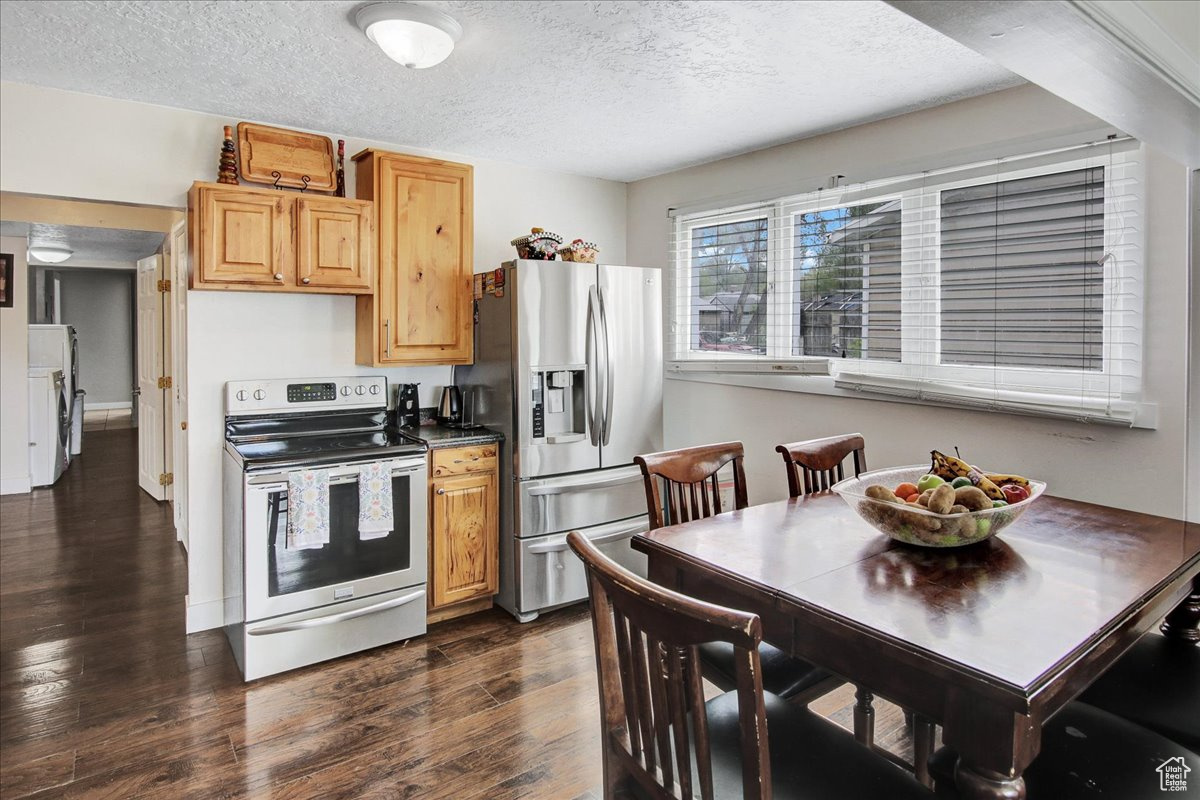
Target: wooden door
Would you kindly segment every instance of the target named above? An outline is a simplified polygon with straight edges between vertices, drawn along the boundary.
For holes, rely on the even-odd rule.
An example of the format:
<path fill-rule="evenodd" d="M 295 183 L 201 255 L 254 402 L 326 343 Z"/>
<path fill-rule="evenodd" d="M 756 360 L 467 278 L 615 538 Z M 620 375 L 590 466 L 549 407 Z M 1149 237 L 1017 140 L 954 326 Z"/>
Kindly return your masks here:
<path fill-rule="evenodd" d="M 296 256 L 297 279 L 301 286 L 341 289 L 366 293 L 372 291 L 373 209 L 372 203 L 341 198 L 313 196 L 296 198 L 297 251 Z"/>
<path fill-rule="evenodd" d="M 380 349 L 376 355 L 379 363 L 426 363 L 449 364 L 471 363 L 473 323 L 471 309 L 472 292 L 473 192 L 471 166 L 426 159 L 381 156 L 376 190 L 379 218 L 379 291 L 377 296 Z"/>
<path fill-rule="evenodd" d="M 137 382 L 138 482 L 140 487 L 156 500 L 161 501 L 166 498 L 166 477 L 163 420 L 165 389 L 159 385 L 163 373 L 163 333 L 162 294 L 157 287 L 161 271 L 162 255 L 155 255 L 137 261 L 136 317 L 137 321 Z"/>
<path fill-rule="evenodd" d="M 432 502 L 431 560 L 432 570 L 432 606 L 437 607 L 481 597 L 489 597 L 498 591 L 498 553 L 497 478 L 494 470 L 435 479 L 431 482 Z"/>
<path fill-rule="evenodd" d="M 280 192 L 255 192 L 242 189 L 220 189 L 201 186 L 198 190 L 199 225 L 196 233 L 198 244 L 196 271 L 198 288 L 204 285 L 215 288 L 225 285 L 292 285 L 295 281 L 291 218 L 293 198 Z"/>
<path fill-rule="evenodd" d="M 169 296 L 174 312 L 170 315 L 172 331 L 172 387 L 170 393 L 174 400 L 173 422 L 170 433 L 174 443 L 171 463 L 174 520 L 177 538 L 186 550 L 189 546 L 188 529 L 188 465 L 187 412 L 188 408 L 187 379 L 187 317 L 188 235 L 186 222 L 180 222 L 172 230 L 169 237 L 171 252 L 171 291 Z"/>

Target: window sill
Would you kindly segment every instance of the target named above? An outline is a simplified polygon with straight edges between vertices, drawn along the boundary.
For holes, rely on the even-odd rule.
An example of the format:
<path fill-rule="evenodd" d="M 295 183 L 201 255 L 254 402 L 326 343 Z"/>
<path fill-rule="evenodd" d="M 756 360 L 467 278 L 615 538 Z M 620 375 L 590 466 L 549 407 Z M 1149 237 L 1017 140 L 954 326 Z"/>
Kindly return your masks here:
<path fill-rule="evenodd" d="M 993 412 L 952 403 L 860 392 L 836 387 L 834 376 L 813 374 L 808 375 L 703 371 L 695 368 L 678 370 L 668 363 L 664 378 L 668 380 L 713 384 L 849 398 L 860 400 L 955 409 L 980 413 L 1019 413 L 1011 411 Z M 1157 429 L 1158 407 L 1156 403 L 1143 403 L 1138 404 L 1138 412 L 1134 421 L 1129 427 L 1140 429 Z M 1056 419 L 1074 424 L 1107 424 L 1031 413 L 1027 416 Z"/>

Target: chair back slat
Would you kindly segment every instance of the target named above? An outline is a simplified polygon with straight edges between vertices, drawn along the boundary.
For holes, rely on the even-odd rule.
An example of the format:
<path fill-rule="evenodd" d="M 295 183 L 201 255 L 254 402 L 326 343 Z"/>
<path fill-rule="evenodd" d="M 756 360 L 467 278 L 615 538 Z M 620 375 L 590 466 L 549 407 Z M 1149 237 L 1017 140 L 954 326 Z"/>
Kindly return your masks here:
<path fill-rule="evenodd" d="M 639 704 L 637 689 L 632 680 L 620 681 L 620 686 L 624 708 L 624 716 L 625 728 L 631 752 L 641 753 L 643 749 L 641 720 L 638 708 Z M 614 635 L 616 654 L 623 671 L 630 675 L 634 675 L 634 663 L 629 641 L 629 633 L 626 620 L 619 612 L 613 610 L 614 626 Z"/>
<path fill-rule="evenodd" d="M 851 434 L 777 445 L 775 449 L 782 455 L 787 473 L 790 497 L 794 497 L 827 490 L 835 483 L 845 478 L 843 463 L 847 456 L 853 456 L 854 474 L 858 476 L 866 470 L 865 442 L 861 434 Z"/>
<path fill-rule="evenodd" d="M 636 576 L 606 557 L 579 532 L 570 532 L 567 541 L 586 566 L 600 689 L 605 798 L 620 796 L 632 780 L 654 800 L 714 800 L 711 753 L 697 645 L 712 641 L 728 642 L 734 647 L 742 750 L 744 798 L 770 800 L 770 768 L 758 646 L 761 641 L 761 621 L 755 615 L 710 604 L 671 591 Z"/>
<path fill-rule="evenodd" d="M 711 755 L 704 695 L 703 681 L 700 669 L 691 669 L 687 671 L 689 705 L 692 709 L 692 716 L 699 789 L 702 798 L 714 797 Z M 688 663 L 700 664 L 699 648 L 694 645 L 688 648 L 686 658 Z"/>
<path fill-rule="evenodd" d="M 676 762 L 676 771 L 683 798 L 691 798 L 693 793 L 688 723 L 687 718 L 689 707 L 685 694 L 689 683 L 685 675 L 683 663 L 685 649 L 677 647 L 664 647 L 665 665 L 665 683 L 667 691 L 667 705 L 670 715 L 669 721 L 675 736 L 674 746 Z"/>
<path fill-rule="evenodd" d="M 735 509 L 741 509 L 749 505 L 744 470 L 744 454 L 741 442 L 729 442 L 636 456 L 634 460 L 642 469 L 651 529 L 709 517 L 722 512 L 718 472 L 727 465 L 732 464 Z"/>
<path fill-rule="evenodd" d="M 673 746 L 661 643 L 652 639 L 648 640 L 649 670 L 649 682 L 651 697 L 651 707 L 653 715 L 653 727 L 658 748 L 658 762 L 663 784 L 670 787 L 675 781 Z"/>

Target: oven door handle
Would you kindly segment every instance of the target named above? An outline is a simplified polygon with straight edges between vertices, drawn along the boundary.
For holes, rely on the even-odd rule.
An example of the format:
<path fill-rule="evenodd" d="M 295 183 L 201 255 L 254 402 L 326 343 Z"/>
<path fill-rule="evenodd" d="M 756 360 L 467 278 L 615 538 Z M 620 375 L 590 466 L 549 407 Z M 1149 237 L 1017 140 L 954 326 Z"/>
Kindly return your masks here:
<path fill-rule="evenodd" d="M 257 488 L 287 488 L 289 473 L 301 470 L 289 470 L 288 472 L 274 473 L 263 475 L 254 474 L 247 479 L 247 485 Z M 358 478 L 358 469 L 347 467 L 331 468 L 330 485 L 356 482 Z M 404 461 L 398 461 L 396 466 L 392 469 L 391 474 L 393 478 L 401 475 L 419 472 L 426 468 L 426 462 L 423 458 L 418 460 Z"/>
<path fill-rule="evenodd" d="M 340 613 L 267 627 L 246 630 L 248 635 L 256 636 L 300 630 L 328 625 L 369 615 L 408 604 L 426 596 L 425 590 L 419 590 L 408 594 L 372 605 Z"/>

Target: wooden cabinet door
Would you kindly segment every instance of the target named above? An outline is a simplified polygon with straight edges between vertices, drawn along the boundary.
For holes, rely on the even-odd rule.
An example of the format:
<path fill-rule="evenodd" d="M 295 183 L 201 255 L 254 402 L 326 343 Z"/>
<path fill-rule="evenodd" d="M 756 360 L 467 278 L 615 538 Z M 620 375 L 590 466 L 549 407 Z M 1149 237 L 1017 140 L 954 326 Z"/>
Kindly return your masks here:
<path fill-rule="evenodd" d="M 238 189 L 224 190 L 201 187 L 199 191 L 199 220 L 197 265 L 198 284 L 223 285 L 289 285 L 295 282 L 292 235 L 292 196 L 279 193 L 253 193 Z"/>
<path fill-rule="evenodd" d="M 468 600 L 494 595 L 498 590 L 498 499 L 497 474 L 492 471 L 460 475 L 431 481 L 432 510 L 431 553 L 432 608 Z"/>
<path fill-rule="evenodd" d="M 300 286 L 361 291 L 366 294 L 372 290 L 372 263 L 373 209 L 371 203 L 341 198 L 315 196 L 302 197 L 296 199 L 297 255 L 296 259 L 297 277 Z"/>
<path fill-rule="evenodd" d="M 375 193 L 379 218 L 379 278 L 378 287 L 379 363 L 471 364 L 473 323 L 471 309 L 472 292 L 473 190 L 471 166 L 427 159 L 380 156 Z"/>

